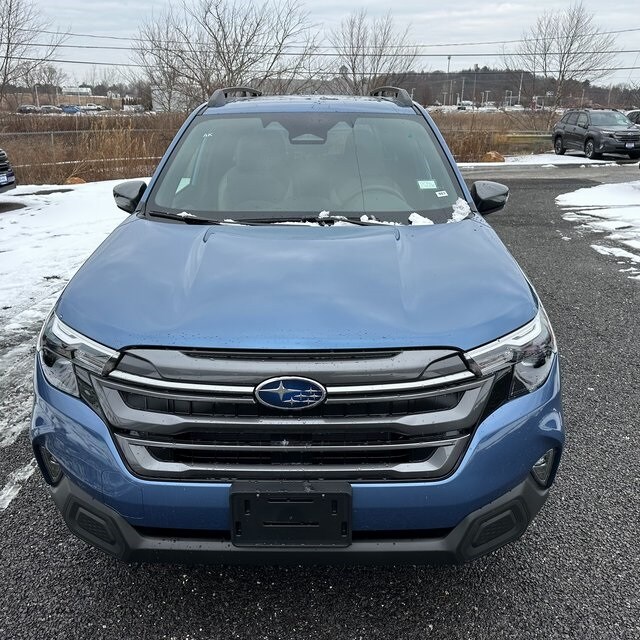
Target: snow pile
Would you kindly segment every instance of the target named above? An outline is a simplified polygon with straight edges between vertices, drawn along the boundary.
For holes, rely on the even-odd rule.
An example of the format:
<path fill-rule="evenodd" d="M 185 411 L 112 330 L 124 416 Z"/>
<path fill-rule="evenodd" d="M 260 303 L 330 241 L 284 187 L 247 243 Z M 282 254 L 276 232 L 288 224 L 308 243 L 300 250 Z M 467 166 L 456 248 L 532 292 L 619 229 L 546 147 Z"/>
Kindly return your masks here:
<path fill-rule="evenodd" d="M 471 210 L 469 205 L 467 201 L 459 197 L 453 205 L 453 213 L 452 218 L 447 222 L 459 222 L 465 219 L 471 214 Z"/>
<path fill-rule="evenodd" d="M 542 153 L 540 154 L 534 154 L 515 156 L 506 156 L 504 162 L 498 162 L 480 163 L 476 162 L 464 163 L 458 163 L 458 167 L 471 167 L 480 168 L 484 166 L 499 167 L 518 165 L 519 166 L 539 166 L 543 168 L 554 168 L 560 165 L 578 165 L 585 168 L 587 165 L 612 166 L 619 166 L 616 162 L 609 160 L 592 160 L 588 159 L 582 155 L 568 155 L 559 156 L 552 153 Z"/>
<path fill-rule="evenodd" d="M 6 330 L 20 329 L 42 320 L 66 283 L 84 261 L 102 241 L 127 215 L 115 206 L 112 193 L 114 185 L 122 181 L 111 181 L 60 187 L 19 187 L 0 196 L 0 223 L 0 325 Z M 10 207 L 23 207 L 10 211 L 5 210 Z"/>
<path fill-rule="evenodd" d="M 414 212 L 415 213 L 411 213 L 408 219 L 412 225 L 434 225 L 433 221 L 426 217 Z"/>
<path fill-rule="evenodd" d="M 640 181 L 628 183 L 614 184 L 604 184 L 589 188 L 585 188 L 556 197 L 556 203 L 565 210 L 563 218 L 568 221 L 578 223 L 578 228 L 587 232 L 606 234 L 604 238 L 612 244 L 606 246 L 600 243 L 591 245 L 595 250 L 604 255 L 611 255 L 630 262 L 634 266 L 629 269 L 620 269 L 631 278 L 640 280 L 640 263 Z"/>

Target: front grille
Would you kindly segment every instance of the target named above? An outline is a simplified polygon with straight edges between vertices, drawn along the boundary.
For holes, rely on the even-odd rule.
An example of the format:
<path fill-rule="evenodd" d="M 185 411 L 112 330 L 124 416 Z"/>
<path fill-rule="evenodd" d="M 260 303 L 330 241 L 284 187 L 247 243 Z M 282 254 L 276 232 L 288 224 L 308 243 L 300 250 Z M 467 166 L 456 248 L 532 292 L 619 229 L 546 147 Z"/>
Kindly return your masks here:
<path fill-rule="evenodd" d="M 110 377 L 92 379 L 101 412 L 108 422 L 126 464 L 140 478 L 187 481 L 232 481 L 236 479 L 291 479 L 296 478 L 388 481 L 443 478 L 456 467 L 487 405 L 496 406 L 496 398 L 491 398 L 494 378 L 477 379 L 455 352 L 433 351 L 431 365 L 426 352 L 380 352 L 339 354 L 282 354 L 225 354 L 180 352 L 180 362 L 194 367 L 188 377 L 175 381 L 140 375 L 145 369 L 173 373 L 170 352 L 146 350 L 124 359 Z M 290 370 L 308 376 L 327 387 L 325 403 L 293 413 L 265 406 L 254 400 L 253 389 L 264 379 Z M 208 378 L 202 370 L 210 365 L 215 374 Z M 243 382 L 241 387 L 225 384 L 227 380 Z M 260 373 L 251 377 L 254 366 Z M 313 376 L 315 366 L 320 374 Z"/>
<path fill-rule="evenodd" d="M 630 132 L 619 132 L 614 134 L 615 139 L 625 142 L 636 142 L 640 141 L 640 133 Z"/>
<path fill-rule="evenodd" d="M 198 416 L 239 418 L 282 417 L 282 411 L 268 407 L 259 403 L 237 402 L 230 401 L 218 402 L 203 400 L 187 400 L 128 391 L 121 391 L 121 395 L 126 405 L 133 409 L 152 412 L 172 414 L 183 416 Z M 404 400 L 400 399 L 363 402 L 334 402 L 300 410 L 300 417 L 319 417 L 328 418 L 337 417 L 396 416 L 445 410 L 455 407 L 460 400 L 462 392 L 452 392 L 430 397 Z"/>

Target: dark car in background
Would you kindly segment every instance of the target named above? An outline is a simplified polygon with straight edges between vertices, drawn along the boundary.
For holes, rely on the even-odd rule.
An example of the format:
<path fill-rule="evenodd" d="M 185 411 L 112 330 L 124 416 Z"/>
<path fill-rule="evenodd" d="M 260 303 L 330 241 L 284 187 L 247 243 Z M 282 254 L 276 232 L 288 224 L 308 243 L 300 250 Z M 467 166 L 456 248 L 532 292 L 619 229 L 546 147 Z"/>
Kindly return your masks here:
<path fill-rule="evenodd" d="M 0 149 L 0 193 L 16 187 L 16 180 L 14 171 L 9 161 L 7 153 L 4 150 Z"/>
<path fill-rule="evenodd" d="M 611 109 L 572 109 L 567 111 L 559 122 L 554 126 L 553 133 L 554 152 L 561 156 L 568 150 L 582 150 L 587 158 L 594 159 L 598 158 L 605 153 L 625 154 L 634 159 L 640 158 L 640 130 L 624 113 Z"/>
<path fill-rule="evenodd" d="M 629 111 L 626 115 L 631 121 L 632 122 L 638 126 L 640 126 L 640 109 L 636 110 Z"/>
<path fill-rule="evenodd" d="M 31 104 L 23 104 L 18 107 L 16 111 L 19 114 L 32 114 L 39 113 L 40 109 L 36 106 Z"/>
<path fill-rule="evenodd" d="M 53 105 L 42 105 L 40 108 L 40 113 L 45 114 L 60 114 L 63 112 L 61 108 L 57 106 Z"/>

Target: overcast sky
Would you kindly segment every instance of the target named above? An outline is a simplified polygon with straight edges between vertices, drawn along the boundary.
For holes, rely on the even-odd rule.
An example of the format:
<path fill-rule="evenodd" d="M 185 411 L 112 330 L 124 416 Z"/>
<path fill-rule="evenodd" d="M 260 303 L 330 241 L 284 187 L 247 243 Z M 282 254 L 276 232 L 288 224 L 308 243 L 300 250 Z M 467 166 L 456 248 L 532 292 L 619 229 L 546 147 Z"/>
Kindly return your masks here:
<path fill-rule="evenodd" d="M 393 4 L 386 0 L 352 0 L 348 3 L 338 0 L 306 0 L 305 5 L 314 23 L 325 29 L 335 26 L 352 10 L 366 7 L 371 15 L 386 14 L 391 4 L 393 17 L 400 26 L 411 25 L 412 41 L 420 44 L 461 43 L 517 39 L 524 29 L 533 23 L 540 12 L 566 7 L 570 3 L 559 0 L 514 0 L 507 2 L 472 0 L 439 1 L 429 0 L 397 0 Z M 166 0 L 95 0 L 89 3 L 78 0 L 46 0 L 41 12 L 57 28 L 77 33 L 107 36 L 134 37 L 141 23 L 154 12 L 159 13 L 170 3 Z M 438 53 L 441 57 L 423 58 L 417 63 L 418 67 L 431 70 L 446 69 L 448 53 L 452 55 L 451 70 L 479 65 L 500 66 L 500 57 L 487 55 L 500 53 L 501 45 L 480 46 L 454 46 L 421 49 L 423 53 Z M 638 0 L 584 0 L 584 4 L 595 14 L 596 21 L 603 30 L 610 31 L 640 27 L 640 14 Z M 64 48 L 56 55 L 60 59 L 95 61 L 119 63 L 129 62 L 128 51 L 117 51 Z M 640 50 L 640 31 L 616 35 L 616 49 Z M 640 82 L 640 69 L 615 71 L 602 84 L 633 81 Z M 73 79 L 80 81 L 92 78 L 92 66 L 65 65 L 65 70 Z M 66 44 L 82 44 L 127 46 L 126 42 L 71 37 Z M 640 67 L 640 54 L 633 52 L 618 55 L 619 67 Z M 469 58 L 455 57 L 459 53 L 478 54 Z M 101 67 L 96 67 L 99 78 Z"/>

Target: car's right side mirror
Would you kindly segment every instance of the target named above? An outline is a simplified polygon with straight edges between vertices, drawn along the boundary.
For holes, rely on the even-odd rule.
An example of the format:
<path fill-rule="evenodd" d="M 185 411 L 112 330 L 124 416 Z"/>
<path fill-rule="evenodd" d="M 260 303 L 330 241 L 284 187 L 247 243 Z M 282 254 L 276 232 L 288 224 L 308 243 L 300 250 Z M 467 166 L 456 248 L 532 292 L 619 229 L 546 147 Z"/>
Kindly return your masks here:
<path fill-rule="evenodd" d="M 113 192 L 114 197 L 117 207 L 129 213 L 134 212 L 138 205 L 147 187 L 145 181 L 136 180 L 120 183 L 114 187 Z"/>
<path fill-rule="evenodd" d="M 506 205 L 509 195 L 509 188 L 502 184 L 490 181 L 485 181 L 481 180 L 473 183 L 470 190 L 471 195 L 477 209 L 480 214 L 485 215 L 501 210 Z"/>

